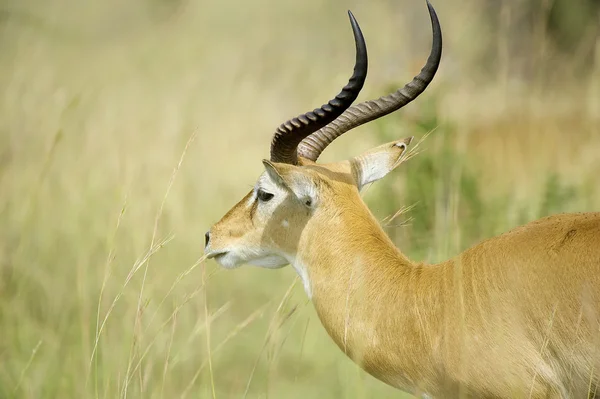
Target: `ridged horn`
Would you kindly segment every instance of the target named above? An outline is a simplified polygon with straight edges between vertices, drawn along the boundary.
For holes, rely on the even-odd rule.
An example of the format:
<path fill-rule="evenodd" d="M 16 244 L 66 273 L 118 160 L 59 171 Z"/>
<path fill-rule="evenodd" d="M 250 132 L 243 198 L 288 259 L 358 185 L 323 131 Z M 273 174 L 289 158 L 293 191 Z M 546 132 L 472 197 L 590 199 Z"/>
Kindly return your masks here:
<path fill-rule="evenodd" d="M 334 121 L 307 137 L 299 144 L 297 155 L 311 160 L 316 161 L 325 148 L 337 138 L 346 132 L 358 126 L 396 111 L 412 101 L 422 93 L 433 79 L 438 69 L 442 52 L 442 34 L 438 18 L 432 5 L 427 0 L 427 4 L 432 25 L 433 37 L 432 48 L 426 63 L 417 76 L 402 88 L 391 94 L 357 104 L 349 108 Z"/>
<path fill-rule="evenodd" d="M 283 123 L 275 132 L 271 145 L 271 161 L 297 165 L 297 149 L 302 140 L 314 132 L 322 128 L 337 118 L 354 102 L 363 86 L 366 78 L 368 65 L 366 45 L 360 28 L 352 13 L 348 11 L 356 46 L 356 59 L 353 74 L 348 83 L 335 98 L 322 106 Z"/>

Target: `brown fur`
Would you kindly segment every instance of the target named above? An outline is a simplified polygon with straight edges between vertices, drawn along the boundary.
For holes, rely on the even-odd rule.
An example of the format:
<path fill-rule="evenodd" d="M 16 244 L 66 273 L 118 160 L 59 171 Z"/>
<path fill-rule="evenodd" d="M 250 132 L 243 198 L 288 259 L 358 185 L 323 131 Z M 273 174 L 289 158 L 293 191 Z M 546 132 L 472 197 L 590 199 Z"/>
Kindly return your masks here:
<path fill-rule="evenodd" d="M 274 165 L 286 185 L 313 183 L 319 195 L 319 205 L 310 212 L 288 197 L 268 218 L 257 217 L 252 224 L 244 199 L 212 229 L 217 248 L 224 245 L 233 232 L 241 241 L 235 245 L 261 245 L 273 250 L 292 254 L 299 263 L 306 265 L 315 308 L 323 325 L 340 349 L 375 377 L 399 389 L 441 398 L 467 397 L 482 398 L 586 398 L 600 381 L 600 213 L 564 214 L 543 218 L 481 243 L 440 264 L 429 265 L 411 261 L 395 247 L 361 199 L 351 161 L 321 166 L 305 161 L 304 166 Z M 281 227 L 282 220 L 289 221 L 289 229 Z"/>

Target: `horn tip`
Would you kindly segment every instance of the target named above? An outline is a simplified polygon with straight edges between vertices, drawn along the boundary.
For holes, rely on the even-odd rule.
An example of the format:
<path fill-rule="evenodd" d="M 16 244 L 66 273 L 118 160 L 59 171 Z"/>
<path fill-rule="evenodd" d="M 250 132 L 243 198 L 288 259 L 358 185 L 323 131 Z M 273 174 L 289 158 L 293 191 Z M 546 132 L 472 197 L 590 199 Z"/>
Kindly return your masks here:
<path fill-rule="evenodd" d="M 347 10 L 348 15 L 352 23 L 356 23 L 356 17 L 355 19 L 353 12 L 352 14 L 351 10 Z"/>
<path fill-rule="evenodd" d="M 429 10 L 430 14 L 434 14 L 435 15 L 436 13 L 434 8 L 430 1 L 431 0 L 426 0 L 426 3 Z"/>

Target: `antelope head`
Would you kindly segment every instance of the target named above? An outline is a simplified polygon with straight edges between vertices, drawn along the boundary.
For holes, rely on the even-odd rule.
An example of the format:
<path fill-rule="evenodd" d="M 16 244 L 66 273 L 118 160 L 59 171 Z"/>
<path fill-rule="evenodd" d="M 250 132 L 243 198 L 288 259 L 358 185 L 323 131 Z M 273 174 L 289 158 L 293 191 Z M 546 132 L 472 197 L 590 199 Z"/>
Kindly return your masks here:
<path fill-rule="evenodd" d="M 367 184 L 382 178 L 402 162 L 412 138 L 406 138 L 382 145 L 352 159 L 328 164 L 316 164 L 317 159 L 324 149 L 338 137 L 353 128 L 386 115 L 403 107 L 423 92 L 435 75 L 441 58 L 442 42 L 440 27 L 434 8 L 427 2 L 433 30 L 433 45 L 426 64 L 414 79 L 396 92 L 352 106 L 364 83 L 367 72 L 367 54 L 365 42 L 358 24 L 350 11 L 349 15 L 356 46 L 356 59 L 353 74 L 348 83 L 335 98 L 319 108 L 283 123 L 276 131 L 272 140 L 270 160 L 263 160 L 264 170 L 252 190 L 206 233 L 206 254 L 224 267 L 231 268 L 247 263 L 269 268 L 278 268 L 291 263 L 303 278 L 308 293 L 307 272 L 298 259 L 303 246 L 320 246 L 318 236 L 324 232 L 323 226 L 331 224 L 340 213 L 352 211 L 352 206 L 363 204 L 358 192 Z"/>

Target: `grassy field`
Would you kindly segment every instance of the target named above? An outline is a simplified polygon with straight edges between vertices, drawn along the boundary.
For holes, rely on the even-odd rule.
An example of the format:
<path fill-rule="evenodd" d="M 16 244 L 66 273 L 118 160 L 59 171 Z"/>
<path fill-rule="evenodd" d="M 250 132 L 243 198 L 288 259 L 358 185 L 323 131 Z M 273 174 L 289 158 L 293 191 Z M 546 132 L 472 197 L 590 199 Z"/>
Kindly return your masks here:
<path fill-rule="evenodd" d="M 411 79 L 429 54 L 430 30 L 424 1 L 306 1 L 298 2 L 178 0 L 86 1 L 4 0 L 0 6 L 0 398 L 231 398 L 400 398 L 406 396 L 363 373 L 339 351 L 322 328 L 291 267 L 276 271 L 245 267 L 230 272 L 202 260 L 205 231 L 248 191 L 261 171 L 274 129 L 287 118 L 316 107 L 334 95 L 350 76 L 354 53 L 346 9 L 351 8 L 362 26 L 369 50 L 370 71 L 360 100 L 376 97 Z M 324 153 L 323 160 L 345 159 L 380 143 L 411 135 L 424 138 L 420 154 L 366 192 L 365 199 L 400 248 L 416 260 L 441 260 L 483 239 L 549 213 L 600 210 L 600 45 L 597 29 L 583 38 L 596 47 L 596 57 L 560 54 L 541 30 L 518 32 L 519 7 L 502 7 L 492 25 L 480 0 L 436 1 L 446 44 L 440 72 L 424 95 L 401 112 L 358 129 L 340 139 Z M 412 209 L 391 221 L 386 218 L 407 205 Z"/>

